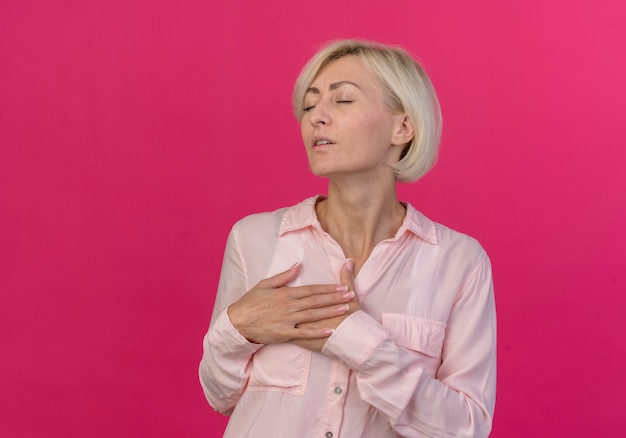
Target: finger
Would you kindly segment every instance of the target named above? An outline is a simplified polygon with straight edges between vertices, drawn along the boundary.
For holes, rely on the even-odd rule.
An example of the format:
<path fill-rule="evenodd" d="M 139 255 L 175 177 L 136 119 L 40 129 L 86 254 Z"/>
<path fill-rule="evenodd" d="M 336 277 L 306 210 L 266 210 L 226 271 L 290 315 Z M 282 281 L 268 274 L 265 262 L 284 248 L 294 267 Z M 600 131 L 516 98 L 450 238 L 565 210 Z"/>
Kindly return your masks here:
<path fill-rule="evenodd" d="M 301 339 L 319 339 L 328 337 L 334 332 L 334 328 L 296 328 L 292 333 L 292 340 Z"/>
<path fill-rule="evenodd" d="M 340 304 L 335 304 L 322 308 L 308 309 L 292 313 L 289 317 L 289 321 L 295 325 L 304 324 L 317 321 L 327 320 L 344 315 L 350 310 L 350 305 L 347 303 L 342 303 Z"/>
<path fill-rule="evenodd" d="M 321 300 L 326 300 L 320 302 L 319 305 L 326 305 L 325 303 L 330 303 L 329 299 L 323 298 L 326 295 L 334 293 L 346 293 L 349 289 L 347 286 L 335 284 L 310 284 L 312 285 L 307 285 L 290 288 L 293 297 L 299 299 L 313 298 L 315 300 L 317 296 Z M 306 304 L 311 304 L 316 301 L 311 302 Z"/>
<path fill-rule="evenodd" d="M 259 284 L 261 286 L 276 288 L 282 287 L 295 279 L 298 275 L 302 264 L 298 261 L 287 270 L 273 276 L 260 281 Z"/>
<path fill-rule="evenodd" d="M 354 263 L 352 259 L 348 258 L 346 262 L 342 268 L 340 275 L 341 284 L 347 286 L 350 291 L 354 291 L 356 294 L 356 289 L 354 280 L 354 276 L 353 272 L 354 268 Z"/>

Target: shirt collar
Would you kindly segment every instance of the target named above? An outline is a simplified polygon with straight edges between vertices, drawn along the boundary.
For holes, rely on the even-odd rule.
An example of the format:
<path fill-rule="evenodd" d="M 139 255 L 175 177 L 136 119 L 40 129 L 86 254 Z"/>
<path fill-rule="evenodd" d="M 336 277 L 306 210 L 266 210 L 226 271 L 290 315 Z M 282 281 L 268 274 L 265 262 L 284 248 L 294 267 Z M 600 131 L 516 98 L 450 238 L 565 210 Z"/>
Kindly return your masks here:
<path fill-rule="evenodd" d="M 279 234 L 281 236 L 286 233 L 312 226 L 319 226 L 315 209 L 315 205 L 318 199 L 322 195 L 317 195 L 306 199 L 300 203 L 287 209 L 282 217 Z M 403 202 L 407 212 L 403 222 L 394 238 L 395 240 L 399 237 L 406 231 L 413 233 L 427 242 L 434 245 L 438 245 L 438 238 L 435 223 L 414 208 L 411 204 Z"/>

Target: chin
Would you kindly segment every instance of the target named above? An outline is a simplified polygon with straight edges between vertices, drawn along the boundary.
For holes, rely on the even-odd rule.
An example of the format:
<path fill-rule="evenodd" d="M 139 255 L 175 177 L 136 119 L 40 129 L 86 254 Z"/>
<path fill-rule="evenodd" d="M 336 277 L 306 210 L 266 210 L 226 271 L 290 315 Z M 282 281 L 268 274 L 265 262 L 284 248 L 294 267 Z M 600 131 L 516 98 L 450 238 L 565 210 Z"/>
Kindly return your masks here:
<path fill-rule="evenodd" d="M 327 178 L 328 178 L 328 174 L 327 173 L 316 169 L 310 168 L 312 174 L 318 177 Z"/>
<path fill-rule="evenodd" d="M 327 177 L 330 175 L 340 173 L 343 171 L 337 167 L 335 163 L 323 162 L 324 163 L 316 162 L 312 162 L 314 163 L 309 162 L 309 167 L 312 173 L 317 176 L 323 177 Z"/>
<path fill-rule="evenodd" d="M 319 177 L 327 177 L 331 170 L 326 166 L 317 165 L 314 163 L 309 162 L 309 167 L 312 174 Z"/>

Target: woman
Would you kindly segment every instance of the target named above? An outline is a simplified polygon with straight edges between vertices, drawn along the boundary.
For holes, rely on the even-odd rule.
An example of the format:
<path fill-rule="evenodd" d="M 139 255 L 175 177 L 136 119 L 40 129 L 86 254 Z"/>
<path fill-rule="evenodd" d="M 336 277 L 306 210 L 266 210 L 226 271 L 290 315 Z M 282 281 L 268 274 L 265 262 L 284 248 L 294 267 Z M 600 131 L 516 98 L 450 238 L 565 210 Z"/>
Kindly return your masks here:
<path fill-rule="evenodd" d="M 307 64 L 296 82 L 293 101 L 312 172 L 328 179 L 328 195 L 310 198 L 293 207 L 247 217 L 233 227 L 227 244 L 212 321 L 204 342 L 204 352 L 199 374 L 206 397 L 215 410 L 231 416 L 225 437 L 486 437 L 490 432 L 495 400 L 495 310 L 489 258 L 475 240 L 429 220 L 408 204 L 397 201 L 396 183 L 418 180 L 435 162 L 441 128 L 439 106 L 432 85 L 422 68 L 403 50 L 366 42 L 338 41 L 322 49 Z"/>

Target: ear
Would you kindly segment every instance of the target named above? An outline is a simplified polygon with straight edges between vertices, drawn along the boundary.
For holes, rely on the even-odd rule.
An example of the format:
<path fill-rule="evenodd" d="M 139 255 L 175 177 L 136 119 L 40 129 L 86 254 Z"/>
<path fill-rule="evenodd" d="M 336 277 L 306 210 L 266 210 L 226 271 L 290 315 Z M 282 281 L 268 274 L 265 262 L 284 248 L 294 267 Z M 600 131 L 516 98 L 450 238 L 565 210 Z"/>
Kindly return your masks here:
<path fill-rule="evenodd" d="M 413 139 L 414 135 L 414 130 L 413 126 L 411 122 L 406 114 L 398 115 L 397 121 L 394 126 L 394 130 L 392 136 L 392 145 L 405 145 Z"/>

